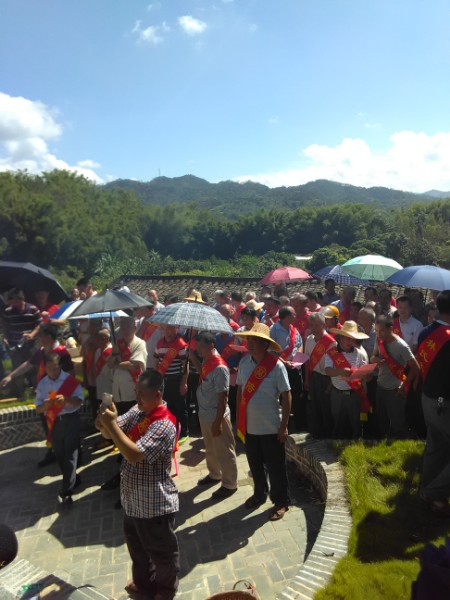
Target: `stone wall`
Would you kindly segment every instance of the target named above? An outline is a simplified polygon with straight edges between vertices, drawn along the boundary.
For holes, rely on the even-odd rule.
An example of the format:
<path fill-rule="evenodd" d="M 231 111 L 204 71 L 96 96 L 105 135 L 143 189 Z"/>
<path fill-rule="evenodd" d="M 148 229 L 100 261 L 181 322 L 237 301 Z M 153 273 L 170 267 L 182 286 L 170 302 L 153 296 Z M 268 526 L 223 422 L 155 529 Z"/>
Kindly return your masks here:
<path fill-rule="evenodd" d="M 300 473 L 312 483 L 326 505 L 321 528 L 314 545 L 305 562 L 301 565 L 298 575 L 292 579 L 279 597 L 286 600 L 312 599 L 317 591 L 327 584 L 338 561 L 347 554 L 348 544 L 352 523 L 350 510 L 347 498 L 345 478 L 343 470 L 331 448 L 330 441 L 315 440 L 307 434 L 290 435 L 286 443 L 287 458 L 294 463 Z"/>
<path fill-rule="evenodd" d="M 15 447 L 35 441 L 44 440 L 44 433 L 40 418 L 36 413 L 34 406 L 29 405 L 17 407 L 0 409 L 0 451 Z M 92 422 L 90 407 L 85 403 L 81 409 L 81 413 L 82 423 L 86 425 Z"/>

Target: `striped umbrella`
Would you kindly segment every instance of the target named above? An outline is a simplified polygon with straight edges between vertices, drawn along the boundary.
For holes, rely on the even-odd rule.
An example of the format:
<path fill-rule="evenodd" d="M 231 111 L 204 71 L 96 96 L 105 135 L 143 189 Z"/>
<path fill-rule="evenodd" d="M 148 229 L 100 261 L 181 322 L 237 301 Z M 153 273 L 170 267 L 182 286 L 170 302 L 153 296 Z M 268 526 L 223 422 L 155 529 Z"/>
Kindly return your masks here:
<path fill-rule="evenodd" d="M 368 283 L 367 280 L 361 279 L 343 271 L 340 265 L 336 265 L 332 266 L 328 266 L 321 269 L 312 275 L 315 277 L 322 280 L 332 279 L 337 283 L 344 285 L 364 285 Z"/>
<path fill-rule="evenodd" d="M 182 302 L 168 305 L 157 312 L 149 321 L 162 325 L 169 325 L 186 328 L 191 328 L 199 330 L 205 330 L 213 332 L 220 332 L 233 333 L 233 330 L 224 317 L 215 309 L 207 305 L 194 302 Z"/>

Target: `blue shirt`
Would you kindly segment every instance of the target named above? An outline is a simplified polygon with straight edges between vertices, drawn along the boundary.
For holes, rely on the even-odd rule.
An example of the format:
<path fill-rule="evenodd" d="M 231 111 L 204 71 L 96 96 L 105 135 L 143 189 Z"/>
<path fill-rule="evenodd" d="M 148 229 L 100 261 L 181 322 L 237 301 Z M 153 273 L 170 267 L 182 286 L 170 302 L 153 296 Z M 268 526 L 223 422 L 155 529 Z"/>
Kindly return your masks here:
<path fill-rule="evenodd" d="M 283 350 L 289 346 L 290 342 L 290 328 L 287 330 L 283 327 L 280 320 L 270 327 L 270 337 L 280 345 Z M 292 360 L 295 355 L 302 344 L 302 340 L 299 332 L 296 329 L 296 334 L 294 346 L 293 350 L 286 360 Z"/>

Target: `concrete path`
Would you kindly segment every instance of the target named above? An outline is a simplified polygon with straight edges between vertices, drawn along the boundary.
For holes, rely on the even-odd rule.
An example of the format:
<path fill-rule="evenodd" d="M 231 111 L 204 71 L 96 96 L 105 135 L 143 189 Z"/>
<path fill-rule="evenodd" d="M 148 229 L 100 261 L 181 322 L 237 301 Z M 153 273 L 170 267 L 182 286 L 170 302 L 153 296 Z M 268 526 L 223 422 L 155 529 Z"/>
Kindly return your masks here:
<path fill-rule="evenodd" d="M 275 599 L 290 578 L 294 576 L 312 545 L 320 525 L 323 509 L 312 497 L 312 490 L 303 486 L 292 472 L 290 478 L 293 506 L 284 519 L 276 523 L 269 522 L 267 516 L 270 502 L 251 513 L 242 505 L 252 493 L 252 485 L 245 454 L 239 454 L 239 491 L 230 498 L 220 502 L 213 502 L 210 496 L 215 487 L 207 489 L 196 487 L 197 479 L 205 474 L 203 439 L 194 434 L 179 452 L 180 474 L 176 480 L 180 493 L 180 512 L 177 519 L 177 530 L 182 560 L 181 582 L 177 599 L 204 600 L 214 593 L 231 589 L 238 579 L 247 578 L 254 582 L 261 599 Z M 45 453 L 44 443 L 32 443 L 0 453 L 0 522 L 5 522 L 16 531 L 19 541 L 19 556 L 52 573 L 76 587 L 92 585 L 112 599 L 121 600 L 128 598 L 124 586 L 130 576 L 130 563 L 122 532 L 122 511 L 113 509 L 119 492 L 102 492 L 98 486 L 118 470 L 117 455 L 90 452 L 98 438 L 95 434 L 85 438 L 83 465 L 80 469 L 82 485 L 71 508 L 61 510 L 57 501 L 57 493 L 60 486 L 60 476 L 56 465 L 40 469 L 35 466 Z"/>

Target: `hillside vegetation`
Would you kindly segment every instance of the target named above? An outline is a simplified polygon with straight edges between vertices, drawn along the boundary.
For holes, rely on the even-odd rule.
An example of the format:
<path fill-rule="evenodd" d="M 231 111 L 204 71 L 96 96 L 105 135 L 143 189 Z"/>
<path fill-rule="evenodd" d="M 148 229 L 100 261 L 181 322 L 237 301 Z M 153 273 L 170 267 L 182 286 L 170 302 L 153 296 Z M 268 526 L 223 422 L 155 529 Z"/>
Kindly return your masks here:
<path fill-rule="evenodd" d="M 289 210 L 284 206 L 257 207 L 251 212 L 236 213 L 229 219 L 213 210 L 202 207 L 202 201 L 187 201 L 178 196 L 179 201 L 164 206 L 142 202 L 134 191 L 95 185 L 81 176 L 64 171 L 54 171 L 37 176 L 24 173 L 0 172 L 0 256 L 4 259 L 30 261 L 55 270 L 67 283 L 80 274 L 97 275 L 99 283 L 104 283 L 123 273 L 145 274 L 196 273 L 224 275 L 258 276 L 271 268 L 294 261 L 293 254 L 312 254 L 313 258 L 307 266 L 312 272 L 327 264 L 336 264 L 358 254 L 379 253 L 392 257 L 405 266 L 413 264 L 436 264 L 450 268 L 450 200 L 435 200 L 388 208 L 373 202 L 308 205 Z M 257 184 L 237 184 L 226 182 L 222 184 L 246 189 L 264 187 Z M 291 188 L 283 188 L 288 195 Z"/>

